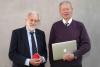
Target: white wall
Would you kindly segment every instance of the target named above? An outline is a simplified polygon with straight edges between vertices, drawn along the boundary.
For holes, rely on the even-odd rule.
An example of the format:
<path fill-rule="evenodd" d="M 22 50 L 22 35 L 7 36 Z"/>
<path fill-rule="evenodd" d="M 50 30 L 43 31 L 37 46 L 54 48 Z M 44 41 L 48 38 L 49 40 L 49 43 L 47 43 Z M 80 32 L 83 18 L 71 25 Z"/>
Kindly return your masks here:
<path fill-rule="evenodd" d="M 16 28 L 24 26 L 25 22 L 24 17 L 25 19 L 25 13 L 26 15 L 27 11 L 33 10 L 37 10 L 39 12 L 41 19 L 41 26 L 40 24 L 39 28 L 45 31 L 46 35 L 47 43 L 48 43 L 50 29 L 52 24 L 56 21 L 60 19 L 58 8 L 59 1 L 60 2 L 64 0 L 0 0 L 0 67 L 11 67 L 11 62 L 8 57 L 8 52 L 10 40 L 12 30 Z M 100 0 L 71 0 L 74 8 L 74 13 L 73 18 L 83 22 L 85 25 L 87 29 L 91 39 L 91 44 L 92 48 L 90 52 L 86 54 L 83 58 L 83 67 L 100 67 L 100 54 L 99 50 L 100 52 L 99 46 L 100 48 L 100 30 L 99 32 L 100 22 L 99 24 L 100 20 L 100 7 L 99 9 L 100 3 L 99 5 L 100 1 Z M 46 67 L 49 67 L 49 63 L 48 64 L 47 62 Z"/>

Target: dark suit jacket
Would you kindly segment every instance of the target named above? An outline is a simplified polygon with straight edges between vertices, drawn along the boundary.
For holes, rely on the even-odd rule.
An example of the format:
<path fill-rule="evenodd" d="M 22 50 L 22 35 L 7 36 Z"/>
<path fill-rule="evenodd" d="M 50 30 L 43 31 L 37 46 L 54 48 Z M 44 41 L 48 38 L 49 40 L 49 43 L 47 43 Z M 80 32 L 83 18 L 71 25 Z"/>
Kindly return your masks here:
<path fill-rule="evenodd" d="M 12 34 L 10 46 L 9 51 L 9 57 L 13 62 L 13 66 L 11 67 L 28 67 L 23 64 L 25 64 L 25 60 L 28 58 L 31 58 L 30 53 L 28 39 L 26 27 L 22 27 L 24 28 L 20 28 L 13 31 Z M 45 36 L 44 32 L 38 29 L 36 29 L 36 35 L 38 46 L 38 50 L 40 55 L 45 57 L 46 60 L 47 58 L 47 52 L 46 47 Z M 38 67 L 44 67 L 44 63 L 43 63 Z M 33 67 L 35 67 L 34 65 Z"/>

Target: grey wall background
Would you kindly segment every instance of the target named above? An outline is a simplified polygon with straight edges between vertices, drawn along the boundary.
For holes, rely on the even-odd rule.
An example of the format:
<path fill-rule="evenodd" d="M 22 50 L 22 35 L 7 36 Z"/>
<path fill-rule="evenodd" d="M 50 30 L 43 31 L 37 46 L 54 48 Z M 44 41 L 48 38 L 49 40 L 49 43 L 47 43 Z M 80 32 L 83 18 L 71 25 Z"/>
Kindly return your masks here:
<path fill-rule="evenodd" d="M 41 21 L 39 28 L 45 31 L 46 35 L 46 39 L 48 44 L 49 34 L 49 32 L 52 24 L 56 21 L 60 19 L 58 7 L 59 2 L 64 1 L 62 0 L 0 0 L 0 67 L 11 67 L 11 62 L 8 57 L 8 53 L 10 40 L 12 30 L 25 25 L 25 16 L 28 11 L 32 10 L 36 10 L 38 11 L 40 15 Z M 72 3 L 74 8 L 74 13 L 73 18 L 77 20 L 82 21 L 85 25 L 87 29 L 91 39 L 91 45 L 92 47 L 90 52 L 85 55 L 84 54 L 83 61 L 83 67 L 100 67 L 100 33 L 99 29 L 100 25 L 100 7 L 99 9 L 100 4 L 100 0 L 71 0 Z M 46 67 L 49 67 L 49 63 L 48 64 L 47 62 Z"/>

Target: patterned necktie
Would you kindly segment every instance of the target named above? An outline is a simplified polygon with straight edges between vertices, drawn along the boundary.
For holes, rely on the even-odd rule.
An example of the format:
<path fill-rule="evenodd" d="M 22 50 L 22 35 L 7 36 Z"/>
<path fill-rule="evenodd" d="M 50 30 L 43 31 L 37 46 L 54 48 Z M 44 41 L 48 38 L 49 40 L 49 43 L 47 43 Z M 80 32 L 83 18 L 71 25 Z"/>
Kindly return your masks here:
<path fill-rule="evenodd" d="M 30 32 L 31 36 L 32 48 L 32 52 L 33 54 L 37 52 L 35 40 L 33 35 L 34 33 L 35 32 Z"/>

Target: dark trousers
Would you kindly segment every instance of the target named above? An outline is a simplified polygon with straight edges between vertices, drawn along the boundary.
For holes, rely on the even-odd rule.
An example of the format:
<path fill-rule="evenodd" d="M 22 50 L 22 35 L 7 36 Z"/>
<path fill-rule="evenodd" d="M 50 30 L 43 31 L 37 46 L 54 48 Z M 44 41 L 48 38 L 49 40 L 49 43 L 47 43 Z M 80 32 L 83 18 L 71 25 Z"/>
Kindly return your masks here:
<path fill-rule="evenodd" d="M 51 67 L 82 67 L 82 64 L 80 63 L 69 63 L 62 61 L 57 61 L 53 62 L 50 66 Z"/>
<path fill-rule="evenodd" d="M 30 66 L 28 67 L 45 67 L 45 65 L 43 64 L 38 65 L 40 66 L 34 66 L 30 64 Z"/>
<path fill-rule="evenodd" d="M 51 65 L 51 67 L 82 67 L 82 65 Z"/>

